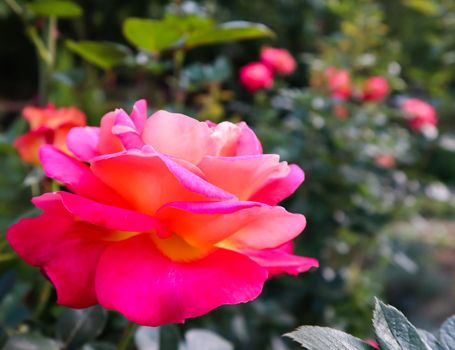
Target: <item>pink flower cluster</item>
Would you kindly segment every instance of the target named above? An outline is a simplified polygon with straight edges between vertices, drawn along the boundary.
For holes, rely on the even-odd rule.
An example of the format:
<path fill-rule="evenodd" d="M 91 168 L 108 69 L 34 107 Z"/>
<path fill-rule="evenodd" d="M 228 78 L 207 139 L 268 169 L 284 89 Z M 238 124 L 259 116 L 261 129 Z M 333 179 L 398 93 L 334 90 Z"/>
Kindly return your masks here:
<path fill-rule="evenodd" d="M 327 67 L 323 73 L 326 84 L 326 86 L 333 98 L 343 101 L 347 100 L 353 97 L 353 84 L 351 79 L 350 72 L 346 69 L 341 69 L 334 67 Z M 357 93 L 359 99 L 364 102 L 379 102 L 385 99 L 389 93 L 389 86 L 387 80 L 381 76 L 373 76 L 364 81 L 358 94 Z"/>
<path fill-rule="evenodd" d="M 252 130 L 245 124 L 201 122 L 181 114 L 158 111 L 148 118 L 146 103 L 142 100 L 135 103 L 131 116 L 120 108 L 102 117 L 100 127 L 75 127 L 68 133 L 67 144 L 74 157 L 67 155 L 50 144 L 40 147 L 40 159 L 46 175 L 64 185 L 69 191 L 52 192 L 33 198 L 33 203 L 43 211 L 38 217 L 22 219 L 8 229 L 7 239 L 13 248 L 27 263 L 40 268 L 57 289 L 57 303 L 75 308 L 82 308 L 97 304 L 120 312 L 136 323 L 151 326 L 182 322 L 186 319 L 202 315 L 221 305 L 247 302 L 259 296 L 266 278 L 279 273 L 299 274 L 319 264 L 315 259 L 293 255 L 291 241 L 304 229 L 306 221 L 303 215 L 290 213 L 277 204 L 295 191 L 304 179 L 304 172 L 296 165 L 283 162 L 275 154 L 263 154 L 261 144 Z"/>
<path fill-rule="evenodd" d="M 273 87 L 274 74 L 282 75 L 283 76 L 292 74 L 296 68 L 296 61 L 287 50 L 278 48 L 266 47 L 261 51 L 260 62 L 252 62 L 241 68 L 240 73 L 240 82 L 248 91 L 252 93 L 260 89 L 265 89 Z"/>
<path fill-rule="evenodd" d="M 437 127 L 438 120 L 436 111 L 433 106 L 432 106 L 426 102 L 416 98 L 409 98 L 404 101 L 401 105 L 401 109 L 405 117 L 408 121 L 410 126 L 414 131 L 423 133 L 431 137 L 435 136 L 437 133 L 436 125 Z"/>

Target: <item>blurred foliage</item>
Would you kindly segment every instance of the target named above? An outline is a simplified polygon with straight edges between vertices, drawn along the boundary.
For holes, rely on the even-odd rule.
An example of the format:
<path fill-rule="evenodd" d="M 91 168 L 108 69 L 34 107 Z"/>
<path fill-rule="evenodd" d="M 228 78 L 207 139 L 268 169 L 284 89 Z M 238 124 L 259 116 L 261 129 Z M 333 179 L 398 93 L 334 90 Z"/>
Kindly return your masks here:
<path fill-rule="evenodd" d="M 382 295 L 412 316 L 429 318 L 416 320 L 430 329 L 455 310 L 455 303 L 446 301 L 441 312 L 432 319 L 418 308 L 428 300 L 453 298 L 455 271 L 448 280 L 442 267 L 455 270 L 453 263 L 445 263 L 443 257 L 455 253 L 454 228 L 438 240 L 431 224 L 421 237 L 413 225 L 429 218 L 447 220 L 455 214 L 455 135 L 453 127 L 455 79 L 454 0 L 262 0 L 250 1 L 234 0 L 178 1 L 62 0 L 12 1 L 0 1 L 0 32 L 0 62 L 0 230 L 3 235 L 7 227 L 19 217 L 31 215 L 30 196 L 51 188 L 40 171 L 22 164 L 11 144 L 27 128 L 19 113 L 25 105 L 53 101 L 57 106 L 76 105 L 87 113 L 90 124 L 97 124 L 104 112 L 121 106 L 128 109 L 136 99 L 147 98 L 153 110 L 164 108 L 185 113 L 203 120 L 246 120 L 260 136 L 266 152 L 279 153 L 283 160 L 299 164 L 306 172 L 306 181 L 293 197 L 283 203 L 289 210 L 306 214 L 308 226 L 297 242 L 295 252 L 320 259 L 321 269 L 296 278 L 284 276 L 269 280 L 260 299 L 248 304 L 223 307 L 181 326 L 167 326 L 156 329 L 141 327 L 135 332 L 134 345 L 139 349 L 177 348 L 179 341 L 185 349 L 197 349 L 199 337 L 209 338 L 221 348 L 252 349 L 292 349 L 298 347 L 280 335 L 301 324 L 329 325 L 346 330 L 364 338 L 372 335 L 369 320 L 374 295 Z M 66 348 L 112 349 L 126 323 L 120 315 L 110 313 L 108 318 L 99 308 L 77 311 L 55 306 L 55 297 L 38 273 L 20 263 L 3 238 L 0 242 L 0 343 L 19 350 L 33 344 L 38 349 Z M 276 79 L 274 89 L 250 95 L 238 85 L 238 69 L 245 63 L 256 60 L 264 44 L 288 48 L 298 61 L 297 71 L 290 77 Z M 422 97 L 436 106 L 441 121 L 438 138 L 430 139 L 410 131 L 398 107 L 401 101 L 408 96 Z M 323 85 L 313 84 L 328 66 L 348 69 L 352 76 L 354 98 L 344 101 L 333 99 Z M 364 80 L 373 75 L 386 77 L 392 94 L 382 103 L 362 103 L 359 98 Z M 386 167 L 376 160 L 384 154 L 394 161 Z"/>

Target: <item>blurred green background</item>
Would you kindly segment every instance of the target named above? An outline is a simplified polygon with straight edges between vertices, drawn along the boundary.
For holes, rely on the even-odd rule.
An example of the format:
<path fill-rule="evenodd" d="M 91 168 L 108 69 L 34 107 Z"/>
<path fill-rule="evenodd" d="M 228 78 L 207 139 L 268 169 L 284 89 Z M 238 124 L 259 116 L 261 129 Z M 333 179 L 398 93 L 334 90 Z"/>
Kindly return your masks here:
<path fill-rule="evenodd" d="M 0 163 L 0 342 L 18 334 L 33 334 L 50 338 L 63 337 L 57 326 L 66 311 L 56 305 L 53 294 L 39 311 L 43 280 L 36 271 L 25 266 L 10 250 L 4 238 L 5 228 L 20 217 L 31 214 L 31 188 L 42 180 L 40 172 L 22 163 L 12 145 L 13 139 L 28 128 L 20 116 L 24 106 L 50 101 L 59 106 L 75 105 L 86 112 L 90 123 L 96 125 L 105 112 L 117 107 L 130 108 L 136 99 L 147 98 L 151 111 L 162 108 L 182 112 L 199 119 L 247 121 L 261 138 L 266 152 L 279 154 L 283 159 L 300 165 L 306 171 L 306 181 L 294 195 L 283 203 L 289 210 L 306 214 L 309 225 L 297 240 L 296 252 L 320 259 L 321 268 L 298 277 L 282 276 L 270 280 L 260 298 L 250 304 L 224 307 L 180 327 L 163 327 L 163 337 L 183 337 L 184 332 L 196 327 L 210 329 L 232 342 L 236 349 L 294 349 L 295 345 L 281 338 L 282 334 L 302 324 L 328 325 L 346 330 L 362 338 L 371 337 L 371 312 L 374 296 L 378 296 L 402 310 L 417 327 L 433 330 L 455 310 L 455 72 L 455 0 L 266 0 L 160 1 L 78 0 L 82 14 L 58 18 L 55 57 L 50 65 L 33 43 L 34 34 L 45 43 L 50 17 L 33 10 L 33 2 L 4 0 L 0 4 Z M 178 27 L 210 19 L 217 23 L 239 20 L 263 24 L 268 28 L 246 42 L 241 36 L 180 49 L 172 46 L 153 49 L 137 43 L 143 38 L 157 33 L 139 33 L 134 41 L 126 34 L 125 23 L 131 17 L 162 19 L 174 16 Z M 287 48 L 298 62 L 296 71 L 288 77 L 277 78 L 273 88 L 250 94 L 239 84 L 239 67 L 258 59 L 263 45 Z M 354 86 L 360 86 L 369 76 L 380 75 L 389 81 L 390 93 L 386 100 L 376 103 L 363 103 L 359 100 L 337 101 L 314 82 L 322 70 L 332 66 L 348 69 Z M 430 103 L 436 108 L 439 118 L 438 137 L 429 138 L 410 130 L 400 112 L 399 104 L 407 97 L 417 97 Z M 107 322 L 101 317 L 98 331 L 70 348 L 79 348 L 87 341 L 84 349 L 110 349 L 125 321 L 117 315 L 111 315 Z M 375 161 L 382 153 L 394 158 L 393 166 L 382 166 Z M 85 40 L 111 43 L 94 48 L 80 45 Z M 339 119 L 333 109 L 344 107 L 348 116 Z M 16 5 L 26 12 L 14 11 Z"/>

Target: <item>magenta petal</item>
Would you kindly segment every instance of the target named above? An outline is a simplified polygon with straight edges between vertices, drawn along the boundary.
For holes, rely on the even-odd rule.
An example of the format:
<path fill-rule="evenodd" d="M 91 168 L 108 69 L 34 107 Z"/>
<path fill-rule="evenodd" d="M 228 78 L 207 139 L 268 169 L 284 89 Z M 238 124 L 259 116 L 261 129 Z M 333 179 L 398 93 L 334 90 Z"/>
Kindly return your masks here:
<path fill-rule="evenodd" d="M 147 119 L 147 104 L 145 99 L 140 99 L 142 100 L 139 100 L 134 104 L 133 109 L 131 114 L 131 118 L 136 128 L 139 133 L 142 133 L 145 123 Z"/>
<path fill-rule="evenodd" d="M 40 157 L 44 170 L 45 174 L 49 177 L 62 183 L 75 193 L 103 203 L 107 203 L 114 205 L 122 206 L 124 201 L 114 190 L 109 187 L 93 174 L 88 166 L 70 157 L 58 150 L 54 147 L 49 145 L 45 145 L 40 148 Z"/>
<path fill-rule="evenodd" d="M 301 184 L 304 180 L 305 176 L 303 170 L 298 166 L 294 164 L 289 165 L 290 171 L 287 176 L 274 179 L 272 179 L 269 181 L 260 189 L 254 194 L 249 198 L 253 201 L 257 201 L 271 205 L 275 205 L 292 194 Z"/>
<path fill-rule="evenodd" d="M 99 155 L 98 146 L 100 131 L 99 127 L 73 127 L 69 132 L 67 136 L 67 145 L 69 150 L 78 158 L 83 161 L 87 162 L 91 159 Z"/>
<path fill-rule="evenodd" d="M 271 276 L 283 273 L 287 273 L 293 275 L 308 271 L 311 267 L 319 267 L 319 263 L 317 259 L 307 257 L 292 255 L 292 243 L 290 242 L 277 248 L 260 250 L 244 250 L 243 252 L 260 265 L 268 269 L 269 273 Z"/>
<path fill-rule="evenodd" d="M 115 123 L 112 128 L 112 133 L 117 136 L 120 140 L 125 149 L 141 149 L 144 145 L 140 133 L 137 128 L 135 124 L 128 114 L 124 111 L 120 109 L 115 111 L 116 118 Z"/>
<path fill-rule="evenodd" d="M 96 276 L 96 290 L 99 302 L 104 308 L 116 310 L 125 315 L 128 319 L 141 325 L 152 326 L 183 322 L 187 319 L 203 315 L 215 308 L 225 304 L 235 304 L 250 301 L 258 296 L 267 277 L 267 271 L 242 254 L 218 249 L 204 258 L 192 262 L 178 263 L 162 255 L 155 247 L 151 238 L 145 234 L 112 245 L 105 252 L 100 261 Z"/>
<path fill-rule="evenodd" d="M 10 227 L 7 233 L 7 239 L 18 255 L 30 264 L 41 268 L 57 289 L 58 303 L 68 306 L 78 308 L 87 307 L 97 303 L 94 285 L 95 268 L 98 264 L 98 260 L 108 243 L 100 239 L 107 233 L 105 229 L 81 222 L 75 221 L 73 216 L 63 207 L 59 193 L 49 193 L 33 199 L 34 204 L 45 212 L 35 218 L 25 218 Z"/>
<path fill-rule="evenodd" d="M 102 204 L 96 202 L 83 197 L 66 192 L 58 192 L 66 209 L 81 220 L 109 229 L 130 232 L 145 232 L 153 230 L 161 231 L 165 231 L 156 218 L 134 211 Z"/>

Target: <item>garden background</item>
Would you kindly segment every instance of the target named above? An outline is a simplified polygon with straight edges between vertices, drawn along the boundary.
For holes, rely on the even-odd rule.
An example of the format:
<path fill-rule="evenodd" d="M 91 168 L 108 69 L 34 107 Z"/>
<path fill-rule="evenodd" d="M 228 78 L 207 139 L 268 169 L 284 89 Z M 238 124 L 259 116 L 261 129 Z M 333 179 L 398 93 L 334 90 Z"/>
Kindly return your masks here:
<path fill-rule="evenodd" d="M 245 120 L 256 131 L 267 153 L 277 153 L 284 160 L 301 165 L 307 178 L 299 190 L 282 204 L 291 211 L 304 213 L 309 224 L 294 246 L 298 253 L 317 258 L 321 267 L 296 277 L 280 275 L 267 282 L 263 294 L 252 303 L 223 307 L 179 326 L 164 326 L 161 335 L 169 349 L 191 329 L 202 328 L 213 331 L 241 349 L 293 349 L 299 346 L 280 336 L 302 324 L 325 325 L 345 330 L 361 338 L 372 338 L 371 315 L 375 295 L 402 310 L 417 327 L 433 330 L 445 319 L 455 313 L 455 121 L 455 0 L 299 0 L 159 1 L 79 0 L 76 6 L 47 8 L 30 1 L 3 0 L 0 4 L 0 254 L 0 344 L 17 335 L 40 337 L 64 339 L 70 348 L 112 349 L 126 321 L 118 314 L 90 309 L 89 328 L 68 339 L 65 335 L 81 315 L 74 314 L 55 304 L 55 295 L 45 288 L 45 279 L 15 256 L 3 236 L 8 226 L 21 217 L 35 215 L 30 202 L 31 194 L 42 185 L 42 172 L 20 160 L 12 142 L 28 128 L 20 112 L 28 105 L 76 106 L 86 113 L 89 123 L 96 126 L 105 113 L 119 106 L 129 111 L 137 99 L 146 98 L 151 112 L 163 108 L 213 122 Z M 265 46 L 287 48 L 298 64 L 292 74 L 275 76 L 273 87 L 251 91 L 240 82 L 240 68 L 258 59 Z M 411 127 L 401 105 L 409 98 L 419 98 L 436 108 L 438 119 L 436 129 L 429 132 Z M 332 67 L 349 71 L 351 96 L 340 98 L 328 87 L 327 69 Z M 385 98 L 368 101 L 361 92 L 367 79 L 374 76 L 384 77 L 389 85 Z M 189 33 L 207 25 L 210 33 L 189 41 Z M 237 31 L 224 32 L 213 28 L 232 20 Z M 145 349 L 138 335 L 130 348 Z M 156 20 L 152 26 L 136 18 Z"/>

